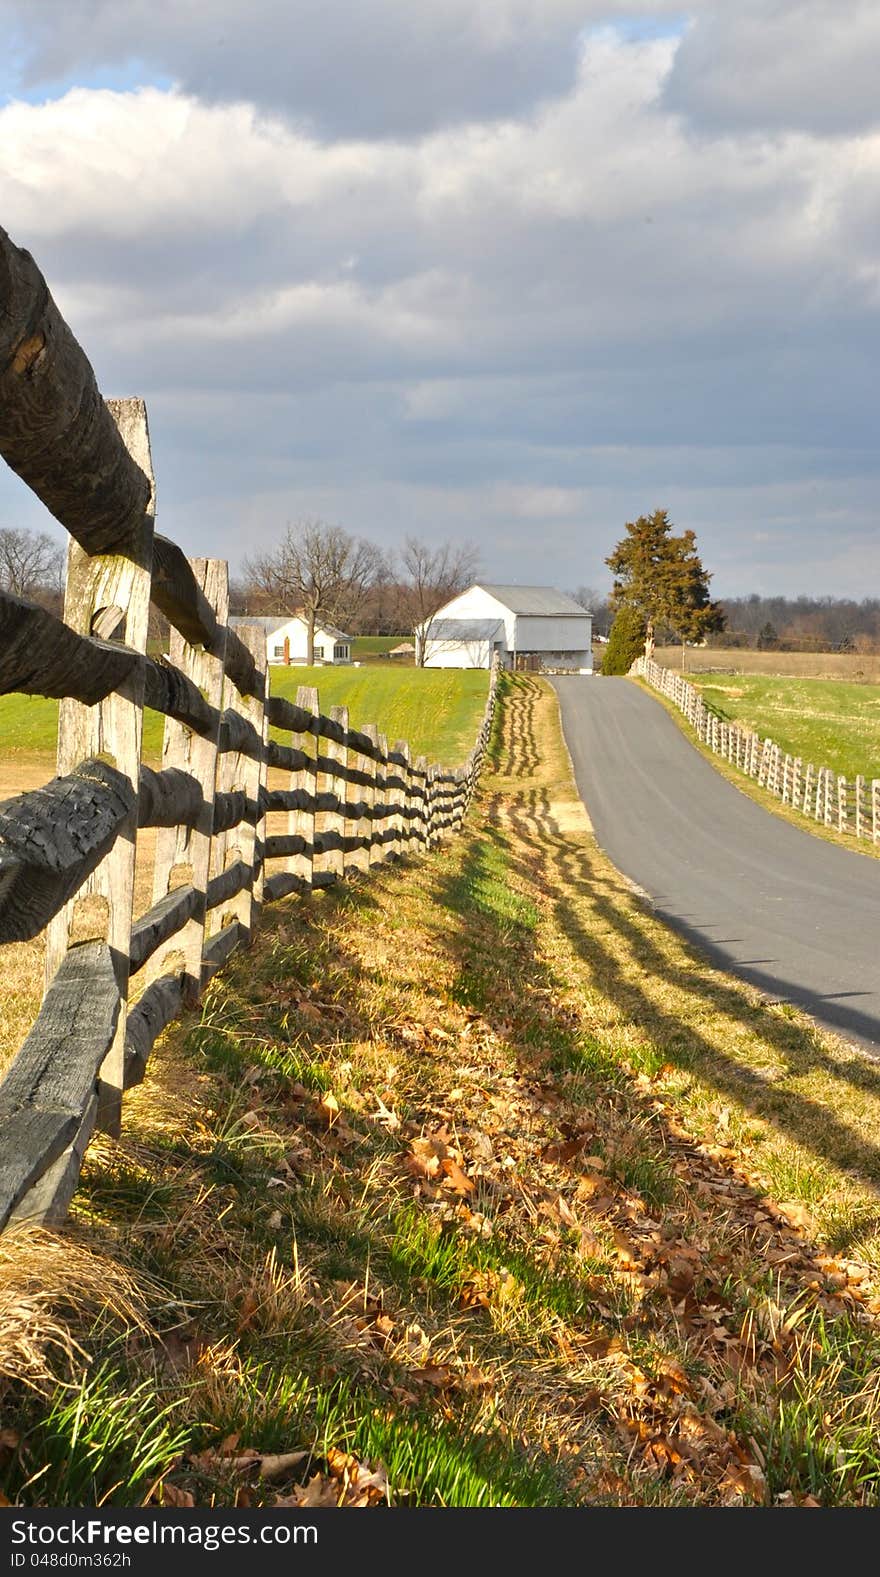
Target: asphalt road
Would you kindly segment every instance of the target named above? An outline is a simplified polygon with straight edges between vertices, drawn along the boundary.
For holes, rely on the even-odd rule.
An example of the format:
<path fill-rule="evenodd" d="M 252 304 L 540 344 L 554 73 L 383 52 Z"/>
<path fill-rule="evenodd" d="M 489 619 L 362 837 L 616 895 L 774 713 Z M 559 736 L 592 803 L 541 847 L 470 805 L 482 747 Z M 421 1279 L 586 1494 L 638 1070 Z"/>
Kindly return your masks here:
<path fill-rule="evenodd" d="M 721 776 L 692 746 L 666 711 L 648 694 L 625 679 L 568 677 L 554 680 L 577 783 L 600 843 L 618 869 L 648 895 L 657 913 L 719 964 L 760 988 L 769 998 L 796 1003 L 823 1025 L 880 1053 L 880 862 L 829 843 L 769 813 Z"/>

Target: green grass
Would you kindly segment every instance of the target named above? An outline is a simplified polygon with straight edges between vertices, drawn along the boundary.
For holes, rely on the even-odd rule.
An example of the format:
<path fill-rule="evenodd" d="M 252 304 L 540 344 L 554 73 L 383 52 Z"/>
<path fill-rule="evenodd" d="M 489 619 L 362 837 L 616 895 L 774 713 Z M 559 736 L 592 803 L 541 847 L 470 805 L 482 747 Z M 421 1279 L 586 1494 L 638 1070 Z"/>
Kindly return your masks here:
<path fill-rule="evenodd" d="M 122 1137 L 90 1146 L 70 1225 L 143 1284 L 144 1326 L 118 1335 L 112 1311 L 93 1329 L 90 1301 L 73 1329 L 92 1358 L 76 1354 L 46 1395 L 7 1390 L 3 1422 L 22 1448 L 0 1450 L 0 1491 L 24 1505 L 133 1504 L 189 1491 L 200 1506 L 271 1505 L 317 1476 L 336 1495 L 340 1452 L 388 1473 L 391 1503 L 424 1507 L 777 1503 L 876 1506 L 880 1501 L 877 1431 L 880 1349 L 872 1268 L 878 1263 L 880 1083 L 875 1065 L 708 966 L 623 886 L 581 821 L 552 691 L 542 680 L 504 677 L 493 751 L 463 835 L 420 861 L 267 912 L 258 941 L 210 983 L 201 1007 L 157 1046 L 146 1082 L 128 1095 Z M 285 1478 L 265 1481 L 235 1458 L 249 1453 L 304 1453 Z M 802 1228 L 786 1224 L 798 1203 L 807 1211 Z"/>
<path fill-rule="evenodd" d="M 787 679 L 756 675 L 692 674 L 687 677 L 699 688 L 704 698 L 725 720 L 737 722 L 771 739 L 786 752 L 854 779 L 859 773 L 869 779 L 880 775 L 880 685 L 818 679 Z"/>
<path fill-rule="evenodd" d="M 27 757 L 50 755 L 54 760 L 57 738 L 58 701 L 42 697 L 14 694 L 0 697 L 0 756 Z M 160 761 L 164 718 L 157 713 L 145 708 L 144 719 L 143 754 L 146 761 L 155 765 Z"/>
<path fill-rule="evenodd" d="M 375 721 L 390 741 L 407 738 L 415 755 L 426 754 L 430 759 L 454 766 L 464 760 L 473 741 L 488 689 L 488 674 L 479 671 L 421 670 L 404 666 L 399 669 L 389 664 L 367 667 L 271 668 L 271 692 L 294 699 L 299 685 L 317 685 L 322 711 L 333 705 L 349 705 L 352 727 Z M 58 701 L 16 694 L 0 697 L 0 756 L 24 758 L 55 755 L 57 731 Z M 160 761 L 164 718 L 147 708 L 144 717 L 143 756 L 149 765 Z M 393 637 L 370 638 L 394 643 Z"/>
<path fill-rule="evenodd" d="M 412 634 L 405 633 L 388 636 L 358 636 L 354 638 L 352 649 L 352 657 L 354 661 L 383 661 L 391 649 L 404 642 L 413 642 Z M 400 662 L 401 666 L 407 665 L 404 659 L 392 659 L 395 663 Z"/>
<path fill-rule="evenodd" d="M 375 721 L 391 743 L 398 738 L 408 740 L 414 755 L 426 754 L 431 759 L 454 766 L 465 759 L 473 742 L 488 690 L 488 673 L 470 670 L 429 670 L 375 665 L 361 670 L 348 667 L 293 668 L 272 669 L 272 692 L 294 700 L 299 685 L 313 685 L 318 688 L 321 710 L 325 712 L 333 705 L 348 705 L 351 725 L 356 728 Z"/>
<path fill-rule="evenodd" d="M 155 1390 L 149 1379 L 132 1386 L 119 1383 L 119 1372 L 106 1362 L 93 1370 L 86 1370 L 75 1388 L 58 1390 L 44 1413 L 23 1433 L 22 1448 L 7 1486 L 24 1502 L 60 1505 L 139 1505 L 154 1483 L 167 1472 L 188 1443 L 191 1429 L 182 1418 L 183 1397 L 167 1405 L 157 1400 Z"/>

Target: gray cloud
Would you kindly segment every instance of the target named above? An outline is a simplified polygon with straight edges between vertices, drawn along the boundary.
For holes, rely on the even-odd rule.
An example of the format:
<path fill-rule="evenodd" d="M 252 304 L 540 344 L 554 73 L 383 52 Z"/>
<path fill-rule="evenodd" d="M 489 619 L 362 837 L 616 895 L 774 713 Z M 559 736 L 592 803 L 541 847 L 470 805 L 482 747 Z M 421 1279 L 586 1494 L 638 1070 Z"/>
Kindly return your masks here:
<path fill-rule="evenodd" d="M 603 583 L 603 561 L 628 518 L 659 505 L 696 531 L 719 590 L 863 590 L 878 563 L 874 397 L 880 279 L 877 189 L 880 137 L 694 129 L 668 106 L 682 58 L 702 21 L 683 43 L 592 33 L 569 89 L 528 114 L 496 120 L 490 93 L 480 122 L 462 125 L 447 103 L 448 124 L 429 135 L 321 139 L 235 94 L 224 104 L 176 89 L 73 90 L 54 102 L 1 109 L 0 221 L 36 255 L 108 393 L 142 392 L 149 399 L 163 527 L 194 551 L 225 551 L 233 561 L 301 513 L 321 513 L 388 542 L 413 529 L 481 540 L 486 570 L 497 576 Z M 0 514 L 30 521 L 34 508 L 14 481 L 0 476 Z"/>
<path fill-rule="evenodd" d="M 665 94 L 666 104 L 705 129 L 798 130 L 831 134 L 846 133 L 877 125 L 880 119 L 877 86 L 880 75 L 880 12 L 874 0 L 738 0 L 703 7 L 682 42 Z"/>
<path fill-rule="evenodd" d="M 542 99 L 565 93 L 575 80 L 578 32 L 594 18 L 626 7 L 594 0 L 396 0 L 257 0 L 245 6 L 238 0 L 125 0 L 42 0 L 38 8 L 24 0 L 4 0 L 0 13 L 16 31 L 20 79 L 30 87 L 113 66 L 125 67 L 135 58 L 153 72 L 169 75 L 185 89 L 208 101 L 246 100 L 327 136 L 360 135 L 382 138 L 410 135 L 448 124 L 522 114 Z M 648 0 L 643 9 L 650 15 L 669 9 L 663 0 Z"/>

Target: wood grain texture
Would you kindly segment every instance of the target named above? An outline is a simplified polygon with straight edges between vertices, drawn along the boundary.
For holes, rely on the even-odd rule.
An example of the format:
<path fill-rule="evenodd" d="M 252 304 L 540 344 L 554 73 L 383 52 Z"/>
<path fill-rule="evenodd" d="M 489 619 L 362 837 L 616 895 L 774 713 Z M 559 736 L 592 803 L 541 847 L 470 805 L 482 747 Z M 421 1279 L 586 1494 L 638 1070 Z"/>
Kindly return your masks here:
<path fill-rule="evenodd" d="M 98 1094 L 97 1090 L 88 1100 L 82 1118 L 68 1145 L 25 1193 L 9 1218 L 11 1223 L 33 1223 L 51 1227 L 61 1225 L 66 1217 L 70 1203 L 78 1185 L 84 1153 L 94 1131 L 99 1105 Z"/>
<path fill-rule="evenodd" d="M 333 874 L 339 880 L 345 875 L 345 818 L 341 808 L 345 795 L 345 772 L 348 762 L 346 746 L 343 742 L 348 733 L 349 712 L 346 706 L 332 706 L 330 718 L 338 727 L 339 739 L 326 737 L 324 754 L 329 763 L 327 769 L 319 775 L 318 783 L 319 793 L 327 808 L 319 812 L 316 847 L 321 853 L 320 869 Z"/>
<path fill-rule="evenodd" d="M 106 936 L 116 961 L 122 1006 L 116 1036 L 103 1071 L 99 1124 L 114 1135 L 120 1131 L 125 1027 L 137 821 L 133 811 L 107 853 L 87 878 L 80 891 L 51 922 L 47 932 L 46 977 L 50 981 L 73 938 L 77 903 L 92 897 L 107 908 Z M 148 632 L 154 503 L 152 485 L 136 527 L 128 530 L 125 555 L 111 554 L 89 557 L 75 541 L 70 544 L 63 620 L 78 634 L 89 635 L 96 615 L 104 608 L 124 609 L 123 641 L 129 648 L 144 654 Z M 139 786 L 144 690 L 143 670 L 139 668 L 97 706 L 87 707 L 74 699 L 62 699 L 59 706 L 58 774 L 66 774 L 85 758 L 107 754 L 135 791 Z M 152 479 L 146 409 L 140 399 L 107 402 L 118 427 L 118 435 L 139 471 Z"/>
<path fill-rule="evenodd" d="M 204 911 L 204 893 L 190 883 L 171 890 L 152 905 L 150 909 L 136 920 L 132 927 L 130 950 L 130 973 L 135 974 L 147 964 L 166 941 L 176 937 L 176 951 L 183 951 L 184 939 L 179 934 L 193 917 Z"/>
<path fill-rule="evenodd" d="M 122 1003 L 113 952 L 106 942 L 93 942 L 72 948 L 65 957 L 47 991 L 35 1024 L 0 1085 L 0 1227 L 5 1223 L 25 1192 L 76 1138 L 90 1102 L 100 1093 L 99 1074 L 117 1033 Z"/>
<path fill-rule="evenodd" d="M 385 753 L 382 747 L 382 738 L 376 724 L 366 724 L 362 730 L 369 742 L 370 754 L 373 764 L 373 782 L 371 795 L 369 856 L 366 868 L 382 862 L 384 855 L 381 833 L 383 829 L 385 793 Z"/>
<path fill-rule="evenodd" d="M 154 540 L 152 586 L 153 600 L 189 644 L 204 647 L 209 653 L 224 662 L 228 673 L 242 694 L 251 695 L 260 684 L 259 671 L 254 662 L 253 654 L 234 631 L 227 628 L 225 620 L 219 619 L 182 550 L 172 540 L 157 534 Z"/>
<path fill-rule="evenodd" d="M 195 776 L 181 768 L 170 767 L 158 772 L 141 764 L 139 774 L 138 823 L 140 827 L 173 828 L 181 821 L 189 827 L 197 824 L 204 812 L 204 798 L 201 784 Z"/>
<path fill-rule="evenodd" d="M 203 957 L 203 979 L 208 980 L 219 970 L 237 948 L 248 940 L 248 933 L 238 920 L 232 920 L 206 942 Z"/>
<path fill-rule="evenodd" d="M 283 856 L 279 874 L 287 875 L 303 886 L 298 889 L 289 885 L 285 890 L 292 891 L 310 887 L 313 881 L 316 825 L 315 799 L 318 786 L 316 759 L 318 751 L 316 724 L 320 705 L 318 690 L 312 686 L 300 686 L 297 691 L 295 712 L 301 725 L 297 734 L 301 748 L 297 749 L 298 764 L 292 771 L 290 781 L 287 826 L 287 836 L 301 840 L 300 847 L 293 847 Z"/>
<path fill-rule="evenodd" d="M 268 685 L 265 636 L 261 626 L 240 626 L 237 637 L 251 654 L 257 676 L 250 695 L 241 693 L 227 672 L 224 684 L 224 711 L 237 714 L 249 737 L 255 735 L 260 745 L 259 756 L 233 749 L 224 752 L 219 759 L 217 782 L 221 793 L 243 792 L 247 801 L 259 808 L 258 822 L 243 821 L 234 828 L 220 832 L 212 839 L 211 878 L 219 878 L 227 868 L 241 862 L 249 872 L 249 880 L 237 889 L 227 904 L 219 904 L 208 912 L 205 935 L 212 937 L 234 920 L 238 922 L 245 936 L 249 938 L 258 922 L 263 882 L 262 850 L 267 762 L 268 721 L 265 708 Z"/>
<path fill-rule="evenodd" d="M 122 440 L 117 424 L 99 392 L 90 363 L 59 312 L 40 271 L 30 254 L 16 247 L 4 230 L 0 234 L 0 454 L 88 554 L 129 553 L 140 563 L 144 544 L 143 521 L 151 505 L 152 477 Z"/>
<path fill-rule="evenodd" d="M 229 901 L 248 887 L 252 879 L 253 866 L 240 858 L 210 879 L 207 885 L 206 906 L 209 911 L 221 905 L 228 906 Z"/>
<path fill-rule="evenodd" d="M 140 1083 L 144 1077 L 150 1052 L 157 1038 L 171 1022 L 179 1016 L 185 1004 L 183 976 L 179 973 L 163 975 L 152 981 L 128 1015 L 126 1032 L 124 1076 L 126 1089 Z"/>
<path fill-rule="evenodd" d="M 225 816 L 217 825 L 215 792 L 219 743 L 223 729 L 224 651 L 222 635 L 229 614 L 228 564 L 218 559 L 194 559 L 188 566 L 192 581 L 220 631 L 214 642 L 215 652 L 189 642 L 176 628 L 170 633 L 169 660 L 203 696 L 214 722 L 210 731 L 197 735 L 173 718 L 166 719 L 163 740 L 163 777 L 172 772 L 188 775 L 198 788 L 198 803 L 193 814 L 178 814 L 157 837 L 154 867 L 153 902 L 161 903 L 175 883 L 175 873 L 182 870 L 189 872 L 189 884 L 198 896 L 181 934 L 175 937 L 175 949 L 184 953 L 184 994 L 188 1002 L 196 1002 L 202 987 L 202 962 L 207 908 L 206 895 L 210 872 L 212 839 L 219 830 L 228 830 L 239 818 L 233 813 L 247 802 L 244 793 L 224 797 Z M 148 977 L 151 981 L 166 974 L 163 952 L 153 954 Z"/>
<path fill-rule="evenodd" d="M 27 940 L 38 935 L 97 867 L 131 817 L 136 801 L 128 778 L 105 762 L 92 759 L 81 763 L 71 774 L 53 780 L 46 786 L 0 804 L 0 942 Z"/>

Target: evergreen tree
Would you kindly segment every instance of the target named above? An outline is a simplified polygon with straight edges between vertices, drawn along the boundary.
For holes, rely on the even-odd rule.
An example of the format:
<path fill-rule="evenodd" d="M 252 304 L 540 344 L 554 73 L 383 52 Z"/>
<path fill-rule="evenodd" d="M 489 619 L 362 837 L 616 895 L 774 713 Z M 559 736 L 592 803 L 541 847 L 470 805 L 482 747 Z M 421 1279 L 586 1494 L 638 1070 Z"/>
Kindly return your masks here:
<path fill-rule="evenodd" d="M 667 626 L 682 642 L 695 641 L 724 627 L 724 614 L 721 605 L 710 600 L 708 586 L 711 577 L 704 569 L 696 549 L 696 535 L 691 529 L 675 536 L 667 510 L 659 510 L 626 524 L 626 535 L 606 560 L 615 578 L 610 602 L 619 610 L 628 605 L 640 614 L 645 626 L 645 651 L 652 653 L 656 626 Z"/>
<path fill-rule="evenodd" d="M 602 653 L 601 668 L 602 675 L 618 675 L 628 673 L 633 663 L 644 651 L 646 627 L 644 618 L 635 606 L 624 603 L 620 607 L 611 627 L 609 640 Z"/>

